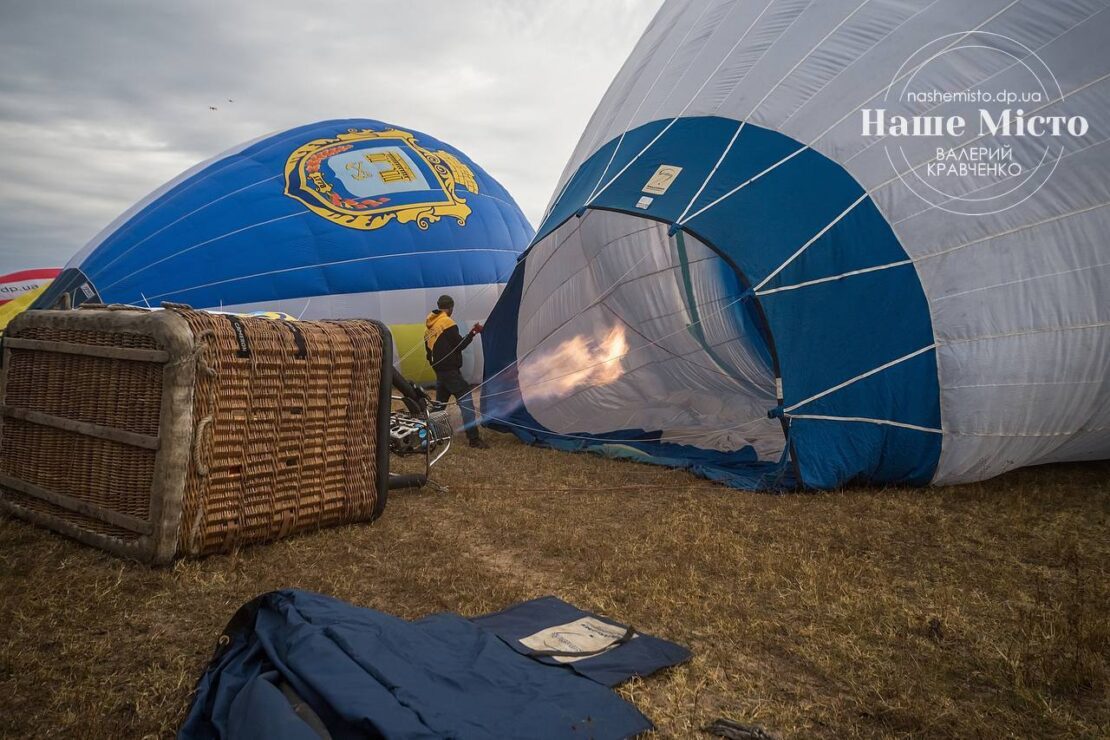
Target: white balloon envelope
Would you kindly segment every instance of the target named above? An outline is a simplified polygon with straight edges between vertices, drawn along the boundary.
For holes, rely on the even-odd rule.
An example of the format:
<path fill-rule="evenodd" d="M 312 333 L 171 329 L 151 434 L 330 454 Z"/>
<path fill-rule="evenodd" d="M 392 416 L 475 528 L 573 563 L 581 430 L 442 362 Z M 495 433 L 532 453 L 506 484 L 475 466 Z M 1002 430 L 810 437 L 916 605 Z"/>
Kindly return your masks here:
<path fill-rule="evenodd" d="M 486 328 L 485 410 L 491 422 L 531 440 L 683 466 L 740 487 L 833 487 L 848 483 L 919 484 L 980 480 L 1023 465 L 1110 457 L 1110 152 L 1105 124 L 1110 120 L 1110 15 L 1104 2 L 920 0 L 667 0 L 606 93 L 567 166 L 543 223 Z"/>

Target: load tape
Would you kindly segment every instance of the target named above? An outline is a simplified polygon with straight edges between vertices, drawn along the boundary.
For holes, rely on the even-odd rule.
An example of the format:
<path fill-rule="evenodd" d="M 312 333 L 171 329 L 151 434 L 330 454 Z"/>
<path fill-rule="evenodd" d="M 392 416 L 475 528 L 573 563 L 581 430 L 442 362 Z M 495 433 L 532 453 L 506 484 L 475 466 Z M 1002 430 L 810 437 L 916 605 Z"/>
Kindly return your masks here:
<path fill-rule="evenodd" d="M 240 358 L 249 358 L 251 355 L 250 345 L 246 333 L 245 327 L 240 317 L 230 314 L 223 314 L 233 327 L 238 347 L 236 356 Z"/>
<path fill-rule="evenodd" d="M 303 332 L 292 322 L 283 322 L 289 329 L 293 336 L 296 349 L 294 356 L 295 359 L 307 359 L 307 344 Z"/>

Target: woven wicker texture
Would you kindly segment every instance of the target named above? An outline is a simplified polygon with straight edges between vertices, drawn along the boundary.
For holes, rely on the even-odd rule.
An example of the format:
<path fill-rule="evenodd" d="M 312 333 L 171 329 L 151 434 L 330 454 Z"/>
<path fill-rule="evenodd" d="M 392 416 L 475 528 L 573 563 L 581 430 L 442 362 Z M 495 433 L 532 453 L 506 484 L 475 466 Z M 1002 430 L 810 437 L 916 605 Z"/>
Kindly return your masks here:
<path fill-rule="evenodd" d="M 3 402 L 8 410 L 0 432 L 0 472 L 20 488 L 0 484 L 0 500 L 38 521 L 126 555 L 164 562 L 172 551 L 175 531 L 177 555 L 203 555 L 300 531 L 372 518 L 379 509 L 379 485 L 388 471 L 378 471 L 378 419 L 383 368 L 383 329 L 372 321 L 288 322 L 171 308 L 193 331 L 193 351 L 149 358 L 149 350 L 167 350 L 153 336 L 104 328 L 76 329 L 49 326 L 48 318 L 16 328 L 7 337 L 26 341 L 24 346 L 9 346 Z M 186 363 L 196 364 L 191 397 L 192 434 L 166 434 L 175 426 L 161 416 L 180 417 L 191 410 L 163 403 L 168 369 Z M 160 457 L 167 449 L 188 449 L 187 473 L 174 485 L 159 477 Z M 41 347 L 40 342 L 132 350 L 123 359 Z M 181 512 L 179 530 L 169 530 L 168 550 L 157 556 L 146 538 L 175 522 L 166 512 Z M 58 420 L 77 423 L 74 428 L 59 428 Z"/>
<path fill-rule="evenodd" d="M 53 504 L 33 496 L 26 495 L 3 487 L 3 498 L 21 508 L 68 524 L 81 530 L 100 535 L 120 543 L 131 543 L 141 538 L 140 534 Z"/>
<path fill-rule="evenodd" d="M 155 349 L 159 346 L 153 337 L 132 332 L 109 332 L 93 330 L 69 329 L 68 328 L 31 326 L 21 329 L 18 333 L 19 338 L 64 342 L 96 346 L 143 349 Z"/>
<path fill-rule="evenodd" d="M 152 435 L 157 435 L 162 367 L 156 364 L 12 348 L 8 358 L 8 376 L 4 404 L 57 416 Z M 76 500 L 148 521 L 156 452 L 15 419 L 5 419 L 0 440 L 0 468 L 2 472 L 46 490 L 61 492 Z M 156 346 L 152 337 L 135 334 L 30 327 L 14 334 L 17 338 L 123 348 L 152 349 Z M 2 486 L 2 495 L 13 504 L 50 516 L 92 532 L 127 541 L 138 538 L 138 533 Z"/>
<path fill-rule="evenodd" d="M 26 350 L 13 350 L 5 402 L 12 406 L 34 409 L 48 414 L 149 435 L 158 435 L 162 384 L 162 365 L 157 363 L 103 358 L 72 354 L 53 353 L 48 362 L 37 361 L 42 353 Z M 112 378 L 112 383 L 104 384 L 107 378 Z"/>
<path fill-rule="evenodd" d="M 17 419 L 6 419 L 0 449 L 4 472 L 45 489 L 63 493 L 76 499 L 148 522 L 155 452 L 112 441 L 90 437 Z"/>
<path fill-rule="evenodd" d="M 195 453 L 184 495 L 180 551 L 191 556 L 227 550 L 243 543 L 275 539 L 299 531 L 372 518 L 377 502 L 377 422 L 382 363 L 382 334 L 378 326 L 368 321 L 318 322 L 286 322 L 257 318 L 239 318 L 251 355 L 242 358 L 235 325 L 227 316 L 179 310 L 205 348 L 198 363 L 211 370 L 198 372 L 194 397 Z M 295 330 L 303 337 L 305 352 L 299 358 Z"/>

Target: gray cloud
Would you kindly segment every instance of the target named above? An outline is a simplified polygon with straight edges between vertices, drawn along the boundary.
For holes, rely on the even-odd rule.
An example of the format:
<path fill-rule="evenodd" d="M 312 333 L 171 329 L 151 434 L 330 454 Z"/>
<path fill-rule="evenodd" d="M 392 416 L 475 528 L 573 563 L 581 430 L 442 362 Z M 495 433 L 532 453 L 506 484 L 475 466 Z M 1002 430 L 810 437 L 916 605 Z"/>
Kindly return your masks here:
<path fill-rule="evenodd" d="M 556 0 L 370 1 L 323 5 L 285 0 L 250 2 L 1 1 L 0 6 L 0 271 L 64 264 L 88 239 L 139 198 L 193 164 L 261 134 L 331 117 L 370 117 L 422 130 L 463 150 L 507 187 L 534 223 L 538 221 L 565 162 L 600 97 L 662 0 L 561 1 Z"/>

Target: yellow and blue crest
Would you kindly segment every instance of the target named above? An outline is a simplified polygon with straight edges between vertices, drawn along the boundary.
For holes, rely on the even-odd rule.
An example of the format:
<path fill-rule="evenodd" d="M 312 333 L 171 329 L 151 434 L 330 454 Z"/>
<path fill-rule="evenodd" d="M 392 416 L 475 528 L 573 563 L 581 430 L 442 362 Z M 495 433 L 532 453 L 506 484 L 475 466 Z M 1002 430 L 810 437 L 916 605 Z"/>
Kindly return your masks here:
<path fill-rule="evenodd" d="M 422 147 L 413 133 L 395 128 L 379 129 L 351 129 L 334 137 L 315 139 L 297 147 L 285 164 L 285 194 L 299 201 L 315 213 L 337 224 L 355 229 L 375 230 L 395 221 L 400 224 L 414 223 L 422 230 L 445 217 L 452 218 L 463 227 L 472 210 L 460 191 L 479 192 L 473 171 L 455 156 L 443 150 L 433 151 Z"/>

